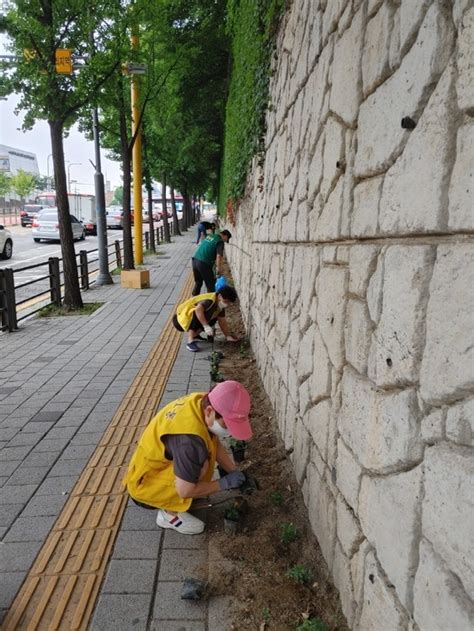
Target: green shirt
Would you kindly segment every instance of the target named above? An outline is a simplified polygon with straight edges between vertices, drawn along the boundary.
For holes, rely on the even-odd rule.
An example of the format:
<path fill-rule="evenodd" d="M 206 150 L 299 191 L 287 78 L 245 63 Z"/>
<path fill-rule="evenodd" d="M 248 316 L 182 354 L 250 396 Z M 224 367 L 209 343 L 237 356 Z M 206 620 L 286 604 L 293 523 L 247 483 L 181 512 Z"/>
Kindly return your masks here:
<path fill-rule="evenodd" d="M 195 253 L 193 258 L 203 262 L 211 266 L 214 265 L 217 254 L 222 255 L 224 248 L 224 242 L 219 234 L 212 234 L 207 236 L 204 240 L 202 240 Z"/>

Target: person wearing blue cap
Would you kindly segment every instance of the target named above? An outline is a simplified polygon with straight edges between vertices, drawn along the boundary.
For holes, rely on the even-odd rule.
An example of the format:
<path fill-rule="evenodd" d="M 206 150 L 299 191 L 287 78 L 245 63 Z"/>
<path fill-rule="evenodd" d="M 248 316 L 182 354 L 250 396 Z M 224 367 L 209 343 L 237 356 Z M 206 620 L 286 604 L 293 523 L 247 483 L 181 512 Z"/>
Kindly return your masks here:
<path fill-rule="evenodd" d="M 215 234 L 216 224 L 204 221 L 201 221 L 197 227 L 197 239 L 196 244 L 198 244 L 205 238 L 207 234 Z"/>

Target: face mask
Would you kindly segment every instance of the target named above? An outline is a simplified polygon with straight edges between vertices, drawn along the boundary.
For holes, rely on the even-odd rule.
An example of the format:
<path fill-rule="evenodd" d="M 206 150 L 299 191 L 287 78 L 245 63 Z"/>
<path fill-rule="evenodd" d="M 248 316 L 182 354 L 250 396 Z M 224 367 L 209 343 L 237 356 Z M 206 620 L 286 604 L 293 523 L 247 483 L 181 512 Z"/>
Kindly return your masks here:
<path fill-rule="evenodd" d="M 209 427 L 209 431 L 213 433 L 215 435 L 220 438 L 229 438 L 230 434 L 228 430 L 220 425 L 216 419 L 214 419 L 213 424 Z"/>
<path fill-rule="evenodd" d="M 218 300 L 218 305 L 219 309 L 223 310 L 224 309 L 229 306 L 222 300 Z"/>

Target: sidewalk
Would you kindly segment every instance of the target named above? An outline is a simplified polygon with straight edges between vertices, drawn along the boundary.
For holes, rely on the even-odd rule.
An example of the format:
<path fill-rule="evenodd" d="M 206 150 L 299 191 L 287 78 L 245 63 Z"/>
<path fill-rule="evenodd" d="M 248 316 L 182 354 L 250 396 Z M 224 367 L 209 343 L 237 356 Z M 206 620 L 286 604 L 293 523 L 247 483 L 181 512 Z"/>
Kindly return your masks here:
<path fill-rule="evenodd" d="M 35 585 L 46 579 L 37 571 L 38 561 L 46 557 L 43 545 L 66 519 L 62 512 L 67 500 L 91 500 L 95 507 L 104 499 L 104 515 L 110 520 L 116 514 L 117 524 L 111 526 L 112 535 L 100 560 L 96 549 L 96 562 L 106 571 L 91 593 L 100 588 L 94 614 L 76 627 L 100 630 L 161 628 L 165 623 L 167 629 L 224 629 L 220 602 L 198 603 L 179 600 L 182 579 L 207 566 L 206 536 L 182 537 L 155 527 L 155 512 L 138 508 L 116 489 L 106 500 L 103 487 L 94 494 L 88 489 L 78 492 L 77 483 L 91 467 L 107 473 L 115 471 L 115 489 L 119 488 L 120 478 L 141 429 L 136 419 L 145 424 L 155 408 L 183 394 L 209 388 L 209 367 L 205 345 L 202 353 L 192 354 L 185 350 L 184 340 L 173 334 L 179 348 L 160 401 L 154 401 L 157 388 L 153 385 L 168 357 L 169 334 L 160 335 L 189 276 L 194 234 L 192 230 L 170 244 L 159 247 L 165 256 L 155 257 L 150 267 L 152 289 L 122 290 L 119 284 L 92 289 L 86 296 L 87 301 L 104 302 L 103 306 L 91 316 L 26 321 L 20 331 L 1 336 L 0 402 L 0 617 L 10 629 L 13 611 L 6 616 L 25 578 Z M 99 469 L 99 453 L 115 442 L 108 439 L 122 415 L 122 432 L 133 436 L 125 447 L 110 447 L 122 460 Z M 35 629 L 47 628 L 51 620 L 38 614 L 41 608 L 35 604 Z M 60 601 L 64 611 L 56 628 L 69 628 L 67 604 Z M 141 369 L 144 388 L 130 387 Z M 101 526 L 91 526 L 88 532 L 91 542 L 97 532 L 105 533 Z M 76 619 L 81 606 L 91 612 L 95 603 L 75 604 Z M 81 527 L 73 524 L 71 531 L 75 538 L 81 538 Z M 145 373 L 150 361 L 158 361 L 150 376 Z M 27 628 L 28 614 L 14 628 Z M 77 570 L 77 581 L 85 580 L 85 572 Z M 100 440 L 113 420 L 113 426 L 106 432 L 103 448 Z M 25 606 L 36 597 L 32 590 Z M 75 574 L 66 568 L 65 574 L 71 579 Z M 50 597 L 54 599 L 54 590 L 48 586 Z M 163 359 L 152 359 L 151 351 Z M 64 578 L 53 577 L 58 585 Z M 109 497 L 117 499 L 112 508 Z"/>

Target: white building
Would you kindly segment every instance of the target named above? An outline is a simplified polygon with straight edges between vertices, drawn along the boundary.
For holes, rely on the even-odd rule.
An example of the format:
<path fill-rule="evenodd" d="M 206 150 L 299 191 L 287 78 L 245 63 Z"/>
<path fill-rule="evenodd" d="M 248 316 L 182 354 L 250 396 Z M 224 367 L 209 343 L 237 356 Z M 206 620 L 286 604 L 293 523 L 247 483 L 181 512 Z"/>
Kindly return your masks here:
<path fill-rule="evenodd" d="M 33 175 L 40 175 L 36 154 L 20 149 L 0 144 L 0 171 L 7 173 L 10 175 L 16 175 L 21 170 Z"/>

